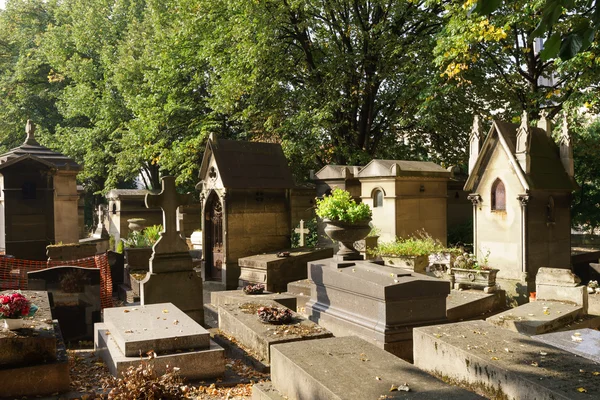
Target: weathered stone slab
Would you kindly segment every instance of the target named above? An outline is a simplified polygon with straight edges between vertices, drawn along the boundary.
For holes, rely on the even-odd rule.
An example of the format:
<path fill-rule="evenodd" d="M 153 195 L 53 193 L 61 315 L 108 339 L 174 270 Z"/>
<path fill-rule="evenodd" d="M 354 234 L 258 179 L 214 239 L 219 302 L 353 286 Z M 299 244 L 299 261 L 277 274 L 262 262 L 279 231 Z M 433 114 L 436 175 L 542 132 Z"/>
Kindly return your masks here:
<path fill-rule="evenodd" d="M 3 366 L 0 369 L 0 382 L 2 382 L 2 387 L 0 391 L 0 397 L 4 397 L 20 398 L 24 396 L 39 396 L 54 394 L 68 391 L 70 386 L 69 365 L 68 358 L 58 324 L 55 320 L 51 325 L 53 327 L 49 330 L 55 338 L 55 352 L 52 359 L 45 361 L 47 362 L 26 364 L 15 367 L 9 367 Z M 24 346 L 24 351 L 28 352 Z"/>
<path fill-rule="evenodd" d="M 295 399 L 337 399 L 342 400 L 400 398 L 425 400 L 477 399 L 482 398 L 477 395 L 455 387 L 450 386 L 434 378 L 410 364 L 377 347 L 357 337 L 341 337 L 275 345 L 272 350 L 271 376 L 273 385 L 284 398 Z M 390 392 L 392 385 L 398 386 L 407 385 L 410 391 Z"/>
<path fill-rule="evenodd" d="M 264 292 L 263 294 L 251 295 L 247 295 L 241 290 L 227 290 L 229 291 L 211 292 L 211 304 L 216 307 L 226 304 L 240 304 L 251 301 L 264 302 L 272 302 L 274 301 L 292 310 L 296 311 L 296 297 L 283 293 L 276 293 Z"/>
<path fill-rule="evenodd" d="M 506 300 L 504 291 L 498 290 L 492 293 L 487 293 L 477 290 L 452 290 L 446 300 L 447 308 L 447 317 L 450 322 L 456 322 L 461 320 L 476 319 L 480 319 L 485 315 L 502 310 L 506 308 Z"/>
<path fill-rule="evenodd" d="M 280 395 L 278 391 L 274 388 L 271 382 L 260 382 L 252 386 L 252 400 L 288 400 Z"/>
<path fill-rule="evenodd" d="M 186 349 L 207 349 L 209 345 L 209 332 L 193 320 L 171 303 L 163 303 L 131 307 L 123 307 L 104 309 L 104 316 L 105 324 L 111 336 L 126 357 L 138 357 L 152 350 L 158 354 L 173 352 Z"/>
<path fill-rule="evenodd" d="M 287 290 L 287 283 L 307 278 L 307 263 L 311 261 L 327 258 L 333 255 L 333 248 L 298 248 L 286 250 L 290 257 L 277 257 L 278 252 L 273 252 L 241 258 L 238 261 L 241 271 L 239 279 L 239 286 L 241 287 L 250 283 L 260 283 L 265 284 L 267 290 L 271 292 L 283 292 Z"/>
<path fill-rule="evenodd" d="M 2 330 L 2 326 L 0 325 L 0 369 L 25 365 L 30 365 L 49 362 L 56 360 L 57 354 L 57 340 L 51 313 L 47 292 L 43 291 L 22 291 L 21 293 L 37 306 L 38 310 L 34 316 L 30 318 L 26 318 L 26 328 L 14 331 Z M 13 293 L 13 291 L 2 291 L 1 294 Z M 4 323 L 1 319 L 0 324 Z"/>
<path fill-rule="evenodd" d="M 223 376 L 225 369 L 224 349 L 211 340 L 208 347 L 201 351 L 183 351 L 170 354 L 159 354 L 152 361 L 154 367 L 157 374 L 164 374 L 169 368 L 176 367 L 180 368 L 179 372 L 181 376 L 187 379 L 205 379 Z M 113 376 L 120 377 L 130 366 L 137 367 L 142 361 L 140 356 L 127 357 L 121 351 L 112 334 L 108 334 L 107 325 L 100 323 L 95 325 L 95 334 L 94 343 L 96 353 L 104 360 Z"/>
<path fill-rule="evenodd" d="M 585 328 L 585 329 L 564 331 L 545 334 L 532 337 L 534 339 L 566 351 L 580 356 L 586 358 L 595 362 L 600 363 L 600 332 L 597 330 Z"/>
<path fill-rule="evenodd" d="M 255 309 L 261 306 L 270 306 L 274 303 L 266 303 L 226 304 L 219 306 L 219 329 L 233 337 L 255 355 L 259 361 L 267 365 L 270 361 L 270 348 L 274 344 L 331 337 L 332 333 L 294 312 L 293 324 L 285 325 L 274 325 L 262 323 L 257 317 Z"/>
<path fill-rule="evenodd" d="M 585 314 L 583 307 L 566 303 L 546 301 L 534 301 L 506 311 L 486 319 L 487 322 L 510 330 L 528 335 L 536 335 L 553 331 L 558 329 L 584 316 Z"/>
<path fill-rule="evenodd" d="M 536 275 L 536 285 L 542 284 L 545 285 L 564 286 L 568 286 L 575 287 L 581 283 L 581 279 L 574 274 L 568 269 L 554 268 L 541 267 L 538 271 Z"/>
<path fill-rule="evenodd" d="M 600 392 L 600 380 L 592 374 L 599 368 L 597 364 L 591 361 L 540 342 L 532 338 L 480 321 L 470 321 L 437 326 L 422 327 L 414 329 L 415 366 L 443 379 L 455 382 L 482 393 L 488 398 L 494 398 L 512 400 L 588 399 L 597 397 Z M 587 392 L 581 393 L 578 388 L 582 388 Z"/>
<path fill-rule="evenodd" d="M 336 336 L 356 335 L 407 360 L 412 357 L 412 327 L 446 322 L 446 298 L 450 291 L 449 282 L 399 268 L 385 266 L 363 261 L 341 263 L 333 262 L 329 259 L 309 263 L 309 279 L 311 283 L 311 299 L 306 305 L 306 312 L 311 320 L 326 328 Z"/>

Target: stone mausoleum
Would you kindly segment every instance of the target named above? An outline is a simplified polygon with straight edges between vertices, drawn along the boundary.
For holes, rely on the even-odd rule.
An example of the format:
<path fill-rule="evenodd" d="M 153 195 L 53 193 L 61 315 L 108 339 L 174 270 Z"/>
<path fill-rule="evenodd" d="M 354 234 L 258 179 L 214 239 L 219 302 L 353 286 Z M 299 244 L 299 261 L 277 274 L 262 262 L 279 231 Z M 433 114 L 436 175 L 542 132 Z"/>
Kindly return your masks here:
<path fill-rule="evenodd" d="M 503 289 L 525 298 L 528 292 L 535 291 L 535 277 L 539 267 L 570 268 L 570 233 L 571 225 L 570 212 L 571 194 L 577 187 L 573 177 L 573 159 L 571 139 L 565 120 L 559 146 L 553 141 L 551 123 L 542 117 L 537 127 L 531 127 L 524 113 L 520 125 L 498 121 L 494 121 L 487 137 L 483 140 L 481 124 L 476 116 L 470 139 L 469 177 L 464 187 L 473 203 L 474 225 L 474 251 L 480 261 L 488 261 L 489 266 L 499 269 L 498 278 Z"/>
<path fill-rule="evenodd" d="M 210 135 L 202 162 L 199 175 L 201 180 L 196 187 L 200 192 L 202 208 L 202 219 L 204 271 L 205 279 L 220 281 L 229 289 L 237 289 L 240 270 L 237 259 L 252 255 L 289 248 L 292 225 L 292 203 L 290 198 L 295 184 L 280 144 L 226 140 Z"/>
<path fill-rule="evenodd" d="M 355 199 L 368 204 L 373 212 L 372 225 L 380 230 L 380 240 L 389 241 L 397 237 L 407 237 L 424 230 L 432 236 L 445 244 L 447 235 L 447 185 L 452 173 L 432 162 L 393 160 L 373 160 L 363 167 L 327 165 L 313 176 L 319 196 L 326 195 L 335 187 L 349 191 Z"/>
<path fill-rule="evenodd" d="M 23 144 L 0 156 L 0 246 L 7 254 L 23 259 L 46 260 L 46 245 L 62 242 L 66 244 L 79 242 L 78 204 L 79 196 L 77 190 L 76 175 L 82 169 L 75 161 L 64 155 L 53 151 L 41 145 L 35 140 L 35 126 L 28 120 L 26 129 L 27 137 Z"/>

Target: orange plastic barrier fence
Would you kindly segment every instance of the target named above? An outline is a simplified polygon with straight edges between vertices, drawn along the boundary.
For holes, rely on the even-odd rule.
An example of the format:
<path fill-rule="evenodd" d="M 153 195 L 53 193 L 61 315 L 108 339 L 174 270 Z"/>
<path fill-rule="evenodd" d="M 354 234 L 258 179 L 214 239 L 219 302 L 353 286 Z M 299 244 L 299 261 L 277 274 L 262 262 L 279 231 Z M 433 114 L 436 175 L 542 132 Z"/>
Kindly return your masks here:
<path fill-rule="evenodd" d="M 100 269 L 100 285 L 101 305 L 102 309 L 113 307 L 112 292 L 112 281 L 110 267 L 108 263 L 107 253 L 94 256 L 75 260 L 61 261 L 39 261 L 18 259 L 4 256 L 0 256 L 0 290 L 27 290 L 28 286 L 27 272 L 35 271 L 58 266 L 74 266 L 86 268 L 96 268 Z"/>

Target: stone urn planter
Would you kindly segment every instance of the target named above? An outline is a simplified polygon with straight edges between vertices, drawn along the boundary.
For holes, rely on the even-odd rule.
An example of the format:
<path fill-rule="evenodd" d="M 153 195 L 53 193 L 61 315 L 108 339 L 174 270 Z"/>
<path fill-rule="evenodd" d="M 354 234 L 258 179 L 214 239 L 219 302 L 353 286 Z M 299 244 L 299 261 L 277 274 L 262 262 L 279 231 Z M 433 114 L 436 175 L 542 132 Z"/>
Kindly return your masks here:
<path fill-rule="evenodd" d="M 419 256 L 397 255 L 380 255 L 386 266 L 390 266 L 395 267 L 409 269 L 419 273 L 425 273 L 427 268 L 429 264 L 429 257 L 426 255 Z"/>
<path fill-rule="evenodd" d="M 133 218 L 127 220 L 128 224 L 128 227 L 130 231 L 135 231 L 139 232 L 146 228 L 148 226 L 147 223 L 146 219 L 142 218 Z"/>
<path fill-rule="evenodd" d="M 152 247 L 132 247 L 130 248 L 125 248 L 125 261 L 130 269 L 143 270 L 149 270 L 149 260 L 152 255 Z"/>
<path fill-rule="evenodd" d="M 496 289 L 496 276 L 499 270 L 497 269 L 465 269 L 452 267 L 450 275 L 450 280 L 453 288 L 457 289 L 465 287 L 480 288 L 486 293 L 493 293 Z"/>
<path fill-rule="evenodd" d="M 354 247 L 354 242 L 364 239 L 368 235 L 372 228 L 368 225 L 371 220 L 367 219 L 352 223 L 335 220 L 325 219 L 323 221 L 326 223 L 325 232 L 331 239 L 340 243 L 339 250 L 335 256 L 344 260 L 361 260 L 362 258 L 359 252 Z"/>

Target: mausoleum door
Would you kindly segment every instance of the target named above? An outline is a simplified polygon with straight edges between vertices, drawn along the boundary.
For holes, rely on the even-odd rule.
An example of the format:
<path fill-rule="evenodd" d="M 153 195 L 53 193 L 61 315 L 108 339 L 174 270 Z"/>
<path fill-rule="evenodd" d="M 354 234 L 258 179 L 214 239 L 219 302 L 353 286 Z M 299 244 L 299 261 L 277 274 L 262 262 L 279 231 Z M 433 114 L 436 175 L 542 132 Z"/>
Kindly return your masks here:
<path fill-rule="evenodd" d="M 207 252 L 206 257 L 206 265 L 210 268 L 207 272 L 207 278 L 213 280 L 221 280 L 222 276 L 222 265 L 224 260 L 223 245 L 223 214 L 222 205 L 217 196 L 213 194 L 207 201 L 205 217 L 205 228 L 207 232 L 206 237 L 207 242 L 206 247 Z"/>

